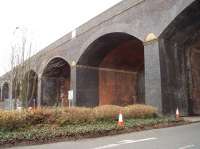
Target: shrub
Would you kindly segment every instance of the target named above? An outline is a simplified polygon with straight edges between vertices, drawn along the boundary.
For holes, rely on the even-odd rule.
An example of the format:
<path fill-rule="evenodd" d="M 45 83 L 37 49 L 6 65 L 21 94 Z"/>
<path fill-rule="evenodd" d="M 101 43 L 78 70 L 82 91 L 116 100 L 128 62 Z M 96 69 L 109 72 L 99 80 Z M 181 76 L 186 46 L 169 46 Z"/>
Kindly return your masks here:
<path fill-rule="evenodd" d="M 151 118 L 156 116 L 157 110 L 154 108 L 150 106 L 142 105 L 132 105 L 125 107 L 116 106 L 112 105 L 103 105 L 105 106 L 101 106 L 93 108 L 76 107 L 70 108 L 41 108 L 31 111 L 24 110 L 20 112 L 16 111 L 8 112 L 10 111 L 0 111 L 0 129 L 3 130 L 14 130 L 20 128 L 29 127 L 34 125 L 43 124 L 47 124 L 61 126 L 72 124 L 79 125 L 87 124 L 96 122 L 97 121 L 113 121 L 117 119 L 120 110 L 121 111 L 122 111 L 125 118 L 129 119 L 130 118 Z"/>
<path fill-rule="evenodd" d="M 30 124 L 28 125 L 43 124 L 47 124 L 52 121 L 53 121 L 52 118 L 55 114 L 55 112 L 56 114 L 55 109 L 45 108 L 40 108 L 38 109 L 37 109 L 33 111 L 29 112 L 31 111 L 27 111 L 23 112 L 26 114 L 26 121 Z"/>
<path fill-rule="evenodd" d="M 4 129 L 2 130 L 6 129 L 11 130 L 16 129 L 21 127 L 25 127 L 27 125 L 26 116 L 24 113 L 25 112 L 21 112 L 13 111 L 12 112 L 6 111 L 0 111 L 0 129 Z"/>
<path fill-rule="evenodd" d="M 76 107 L 72 107 L 74 108 L 63 108 L 62 112 L 60 114 L 57 118 L 56 120 L 56 124 L 61 125 L 72 124 L 89 123 L 93 121 L 95 121 L 95 116 L 94 118 L 93 110 L 90 108 L 78 107 L 80 108 Z"/>
<path fill-rule="evenodd" d="M 122 107 L 113 105 L 102 105 L 104 106 L 100 106 L 93 109 L 94 114 L 96 119 L 99 120 L 114 120 L 116 119 L 118 115 L 120 110 L 123 109 Z"/>
<path fill-rule="evenodd" d="M 136 105 L 130 105 L 126 107 L 125 107 L 121 110 L 124 112 L 124 116 L 127 118 L 149 118 L 156 117 L 157 115 L 157 109 L 151 106 L 144 105 L 138 104 L 134 104 Z"/>

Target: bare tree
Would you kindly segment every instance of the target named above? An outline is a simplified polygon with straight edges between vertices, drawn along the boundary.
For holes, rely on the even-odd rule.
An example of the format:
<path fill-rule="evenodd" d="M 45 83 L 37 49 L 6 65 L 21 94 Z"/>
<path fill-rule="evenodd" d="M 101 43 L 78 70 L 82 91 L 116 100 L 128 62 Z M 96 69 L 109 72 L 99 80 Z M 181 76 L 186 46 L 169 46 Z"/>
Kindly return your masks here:
<path fill-rule="evenodd" d="M 29 40 L 27 36 L 27 30 L 24 28 L 17 27 L 14 32 L 13 34 L 14 38 L 14 41 L 11 48 L 12 49 L 11 58 L 11 64 L 10 81 L 11 79 L 10 88 L 11 91 L 10 96 L 10 106 L 14 100 L 14 107 L 16 107 L 16 103 L 19 101 L 17 100 L 21 101 L 23 107 L 28 107 L 29 105 L 29 100 L 33 98 L 32 97 L 35 91 L 36 82 L 36 78 L 33 78 L 33 83 L 30 84 L 31 77 L 32 77 L 30 73 L 29 74 L 31 63 L 32 45 L 32 41 Z M 30 87 L 31 84 L 34 87 Z"/>

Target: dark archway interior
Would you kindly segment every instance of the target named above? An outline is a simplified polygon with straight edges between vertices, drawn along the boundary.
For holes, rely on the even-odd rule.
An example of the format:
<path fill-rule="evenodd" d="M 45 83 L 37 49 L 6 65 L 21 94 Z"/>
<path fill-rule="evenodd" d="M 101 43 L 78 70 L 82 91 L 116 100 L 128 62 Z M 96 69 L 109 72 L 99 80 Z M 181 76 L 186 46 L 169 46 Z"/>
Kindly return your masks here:
<path fill-rule="evenodd" d="M 54 106 L 59 105 L 68 106 L 68 91 L 70 88 L 70 66 L 64 59 L 60 58 L 55 58 L 49 62 L 44 71 L 42 77 L 42 105 L 45 106 Z"/>
<path fill-rule="evenodd" d="M 31 107 L 33 107 L 37 105 L 37 95 L 38 79 L 38 75 L 35 73 L 37 72 L 35 72 L 31 70 L 32 71 L 27 72 L 25 76 L 24 84 L 23 88 L 25 89 L 22 89 L 26 92 L 24 92 L 26 100 L 26 106 Z"/>
<path fill-rule="evenodd" d="M 96 40 L 87 48 L 85 52 L 80 58 L 78 62 L 77 69 L 77 104 L 80 106 L 95 106 L 108 104 L 121 105 L 121 106 L 136 103 L 144 103 L 144 48 L 142 42 L 136 38 L 128 34 L 124 33 L 117 32 L 104 35 Z"/>
<path fill-rule="evenodd" d="M 3 84 L 2 93 L 2 99 L 4 102 L 4 100 L 9 98 L 9 84 L 7 82 Z"/>
<path fill-rule="evenodd" d="M 12 83 L 12 87 L 13 85 L 12 90 L 12 98 L 15 99 L 19 99 L 20 93 L 20 82 L 15 78 Z"/>
<path fill-rule="evenodd" d="M 163 33 L 160 38 L 160 45 L 161 67 L 162 86 L 163 100 L 163 105 L 164 113 L 174 114 L 177 107 L 180 109 L 183 115 L 189 114 L 200 115 L 200 45 L 200 1 L 197 0 L 187 8 L 178 16 L 175 19 L 167 28 Z"/>

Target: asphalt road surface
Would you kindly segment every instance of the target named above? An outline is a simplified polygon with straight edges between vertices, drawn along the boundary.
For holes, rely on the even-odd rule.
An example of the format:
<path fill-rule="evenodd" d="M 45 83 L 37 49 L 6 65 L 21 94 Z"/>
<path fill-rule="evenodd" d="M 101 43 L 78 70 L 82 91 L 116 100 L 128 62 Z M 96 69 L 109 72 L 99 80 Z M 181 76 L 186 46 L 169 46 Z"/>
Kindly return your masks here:
<path fill-rule="evenodd" d="M 200 149 L 200 123 L 197 123 L 188 125 L 169 128 L 150 130 L 149 131 L 137 132 L 126 134 L 121 135 L 104 137 L 91 139 L 86 139 L 75 141 L 62 142 L 58 143 L 41 145 L 22 147 L 15 147 L 12 149 Z"/>

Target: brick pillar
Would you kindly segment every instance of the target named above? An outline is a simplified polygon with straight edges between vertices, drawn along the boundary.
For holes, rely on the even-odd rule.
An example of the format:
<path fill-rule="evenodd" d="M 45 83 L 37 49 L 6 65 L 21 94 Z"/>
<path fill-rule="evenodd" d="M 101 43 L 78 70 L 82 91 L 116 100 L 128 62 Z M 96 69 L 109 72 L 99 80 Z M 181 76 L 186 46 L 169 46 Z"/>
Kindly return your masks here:
<path fill-rule="evenodd" d="M 161 84 L 161 80 L 160 63 L 159 46 L 157 38 L 144 43 L 144 47 L 145 65 L 145 102 L 147 105 L 151 105 L 157 108 L 159 112 L 162 112 L 162 103 Z"/>
<path fill-rule="evenodd" d="M 40 73 L 38 76 L 38 82 L 37 86 L 38 84 L 37 89 L 37 106 L 40 107 L 41 107 L 41 102 L 42 98 L 41 100 L 42 96 L 42 76 Z"/>
<path fill-rule="evenodd" d="M 77 84 L 76 86 L 77 79 L 76 75 L 77 69 L 76 65 L 72 66 L 71 65 L 71 70 L 70 74 L 71 72 L 70 77 L 70 90 L 73 90 L 73 97 L 72 106 L 76 106 L 77 105 L 76 98 Z"/>

